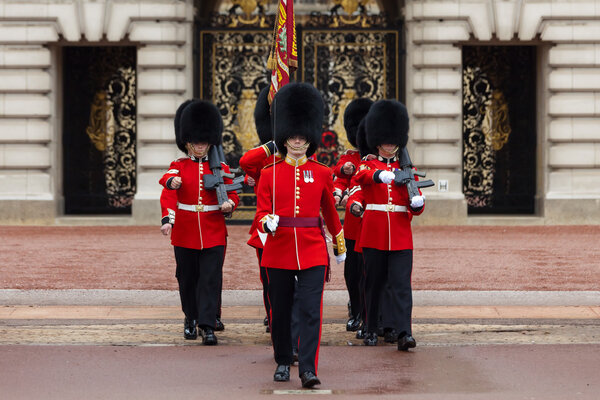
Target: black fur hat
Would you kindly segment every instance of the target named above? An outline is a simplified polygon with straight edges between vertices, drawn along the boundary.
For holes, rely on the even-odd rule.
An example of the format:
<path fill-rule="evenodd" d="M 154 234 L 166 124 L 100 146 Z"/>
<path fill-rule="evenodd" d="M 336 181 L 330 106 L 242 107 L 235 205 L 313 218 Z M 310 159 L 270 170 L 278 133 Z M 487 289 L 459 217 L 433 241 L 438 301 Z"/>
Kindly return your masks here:
<path fill-rule="evenodd" d="M 222 143 L 223 121 L 220 113 L 216 106 L 207 101 L 201 100 L 194 100 L 184 108 L 181 115 L 180 128 L 181 140 L 183 144 L 190 143 L 207 142 L 213 145 L 218 145 Z"/>
<path fill-rule="evenodd" d="M 287 139 L 295 135 L 300 135 L 305 136 L 310 144 L 307 151 L 306 155 L 311 156 L 316 150 L 321 142 L 322 126 L 324 114 L 324 104 L 322 96 L 318 90 L 313 86 L 307 83 L 302 83 L 294 82 L 283 86 L 276 94 L 272 104 L 272 117 L 274 130 L 275 142 L 279 151 L 283 154 L 287 154 L 287 150 L 284 145 Z"/>
<path fill-rule="evenodd" d="M 361 157 L 364 157 L 369 154 L 376 154 L 375 150 L 370 149 L 366 140 L 365 121 L 364 117 L 360 122 L 357 129 L 356 136 L 357 149 L 358 149 Z"/>
<path fill-rule="evenodd" d="M 344 114 L 344 127 L 346 131 L 347 138 L 351 145 L 356 148 L 358 147 L 357 138 L 357 130 L 360 123 L 368 112 L 373 103 L 372 99 L 364 98 L 358 98 L 351 101 L 346 108 Z"/>
<path fill-rule="evenodd" d="M 181 139 L 181 131 L 180 126 L 182 113 L 186 106 L 190 104 L 193 100 L 189 99 L 184 102 L 177 108 L 174 119 L 174 128 L 176 144 L 177 146 L 182 152 L 187 153 L 187 149 L 186 149 L 185 144 Z"/>
<path fill-rule="evenodd" d="M 382 144 L 396 144 L 401 148 L 405 147 L 408 141 L 409 119 L 406 107 L 401 102 L 394 100 L 379 100 L 373 104 L 365 118 L 365 126 L 367 143 L 370 149 L 375 149 Z"/>
<path fill-rule="evenodd" d="M 268 95 L 270 86 L 267 86 L 262 89 L 258 96 L 254 111 L 254 117 L 256 129 L 261 144 L 265 144 L 273 139 L 271 123 L 271 117 L 270 106 L 268 100 Z"/>

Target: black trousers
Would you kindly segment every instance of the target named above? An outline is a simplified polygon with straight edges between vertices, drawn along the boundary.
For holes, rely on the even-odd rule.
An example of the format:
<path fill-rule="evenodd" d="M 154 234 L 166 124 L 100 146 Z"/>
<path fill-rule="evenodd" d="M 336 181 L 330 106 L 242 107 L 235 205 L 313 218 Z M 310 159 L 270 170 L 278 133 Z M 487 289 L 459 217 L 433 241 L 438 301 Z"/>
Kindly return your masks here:
<path fill-rule="evenodd" d="M 186 318 L 197 320 L 199 326 L 215 328 L 216 317 L 219 313 L 220 295 L 222 284 L 222 270 L 224 255 L 224 246 L 217 246 L 201 250 L 180 247 L 174 246 L 175 257 L 177 265 L 176 271 L 182 308 Z"/>
<path fill-rule="evenodd" d="M 295 279 L 294 292 L 294 302 L 292 308 L 291 325 L 292 345 L 294 353 L 298 353 L 298 342 L 300 325 L 299 308 L 297 298 L 297 279 Z M 263 300 L 268 321 L 269 327 L 271 324 L 271 308 L 268 295 L 268 283 L 267 268 L 260 266 L 260 277 L 263 289 Z M 257 249 L 257 257 L 260 265 L 263 249 Z"/>
<path fill-rule="evenodd" d="M 270 325 L 270 307 L 268 297 L 268 281 L 266 267 L 260 266 L 262 257 L 263 249 L 257 247 L 257 255 L 260 271 L 260 279 L 262 284 L 263 292 L 263 300 L 267 318 Z"/>
<path fill-rule="evenodd" d="M 351 307 L 351 313 L 354 318 L 359 317 L 362 313 L 364 301 L 364 289 L 361 288 L 361 283 L 364 273 L 364 268 L 362 254 L 354 251 L 355 245 L 355 240 L 346 239 L 347 254 L 344 266 L 344 277 L 349 296 Z"/>
<path fill-rule="evenodd" d="M 275 360 L 277 364 L 291 365 L 293 361 L 291 322 L 295 291 L 296 295 L 300 322 L 298 343 L 299 375 L 307 371 L 317 374 L 318 356 L 320 343 L 322 316 L 322 302 L 326 271 L 326 266 L 317 266 L 302 270 L 287 270 L 267 267 L 269 301 L 271 306 L 271 331 Z M 297 290 L 294 289 L 297 277 Z"/>
<path fill-rule="evenodd" d="M 412 294 L 411 279 L 413 254 L 412 250 L 384 251 L 371 248 L 363 248 L 366 271 L 366 280 L 365 287 L 367 332 L 376 332 L 382 300 L 387 301 L 386 307 L 381 314 L 382 318 L 381 326 L 396 329 L 398 333 L 412 334 L 411 324 L 412 310 Z M 388 286 L 386 294 L 386 286 Z"/>

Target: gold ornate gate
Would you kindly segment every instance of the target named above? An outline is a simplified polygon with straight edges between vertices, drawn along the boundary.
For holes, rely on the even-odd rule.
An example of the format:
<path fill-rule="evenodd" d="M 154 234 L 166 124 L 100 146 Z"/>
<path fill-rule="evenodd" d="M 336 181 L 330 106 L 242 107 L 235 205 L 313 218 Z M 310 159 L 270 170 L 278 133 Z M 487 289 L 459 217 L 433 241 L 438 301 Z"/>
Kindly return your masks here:
<path fill-rule="evenodd" d="M 534 199 L 536 188 L 536 147 L 535 48 L 530 46 L 464 46 L 463 54 L 463 189 L 468 205 L 469 213 L 518 214 L 530 214 L 534 212 Z"/>
<path fill-rule="evenodd" d="M 400 26 L 389 27 L 383 15 L 367 16 L 363 6 L 357 14 L 346 16 L 340 15 L 340 5 L 336 5 L 327 14 L 296 15 L 298 46 L 298 68 L 292 80 L 312 83 L 323 95 L 326 105 L 322 142 L 316 153 L 317 160 L 332 166 L 343 151 L 349 147 L 343 127 L 343 114 L 348 103 L 356 97 L 367 97 L 375 100 L 383 98 L 400 98 L 402 85 L 404 51 L 400 36 Z M 236 168 L 242 153 L 257 145 L 259 141 L 254 126 L 253 114 L 255 102 L 261 89 L 268 84 L 270 72 L 267 68 L 267 61 L 272 43 L 274 15 L 265 15 L 261 6 L 258 14 L 235 14 L 236 5 L 228 14 L 215 14 L 207 26 L 198 27 L 199 59 L 199 97 L 210 100 L 218 106 L 224 118 L 224 148 L 228 163 Z M 244 193 L 244 204 L 248 206 L 254 205 L 253 193 Z M 246 219 L 243 212 L 238 214 L 238 218 Z M 233 1 L 242 5 L 249 1 Z M 361 0 L 356 2 L 362 4 L 369 0 Z M 342 4 L 337 0 L 331 2 Z"/>

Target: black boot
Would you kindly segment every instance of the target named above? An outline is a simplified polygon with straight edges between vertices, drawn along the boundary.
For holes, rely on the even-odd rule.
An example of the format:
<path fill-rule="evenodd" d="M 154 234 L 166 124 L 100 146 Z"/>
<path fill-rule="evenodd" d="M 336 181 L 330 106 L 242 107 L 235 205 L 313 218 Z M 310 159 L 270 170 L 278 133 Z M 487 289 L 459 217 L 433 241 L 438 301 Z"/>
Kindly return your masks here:
<path fill-rule="evenodd" d="M 321 384 L 320 380 L 317 377 L 314 373 L 310 371 L 306 371 L 300 375 L 301 380 L 303 389 L 304 388 L 312 388 L 313 386 Z"/>
<path fill-rule="evenodd" d="M 396 343 L 398 339 L 398 333 L 395 329 L 391 328 L 385 328 L 384 333 L 384 341 L 387 343 Z"/>
<path fill-rule="evenodd" d="M 364 339 L 364 338 L 366 334 L 366 328 L 363 321 L 360 325 L 356 332 L 356 338 L 359 339 Z"/>
<path fill-rule="evenodd" d="M 210 327 L 203 327 L 199 329 L 200 335 L 202 336 L 203 340 L 203 345 L 217 345 L 218 341 L 213 329 Z"/>
<path fill-rule="evenodd" d="M 397 347 L 399 351 L 407 351 L 411 348 L 415 348 L 416 346 L 416 341 L 411 335 L 404 332 L 398 337 L 398 343 Z"/>
<path fill-rule="evenodd" d="M 184 323 L 184 338 L 187 340 L 194 340 L 196 339 L 198 335 L 196 325 L 197 324 L 196 320 L 185 318 Z"/>
<path fill-rule="evenodd" d="M 214 331 L 223 331 L 225 329 L 224 325 L 219 317 L 216 318 L 215 327 Z"/>
<path fill-rule="evenodd" d="M 366 332 L 363 341 L 366 347 L 367 346 L 376 346 L 378 341 L 378 337 L 376 333 L 374 332 Z"/>
<path fill-rule="evenodd" d="M 360 317 L 358 316 L 356 317 L 351 317 L 347 322 L 346 327 L 346 331 L 352 331 L 352 332 L 356 331 L 360 328 L 361 322 Z"/>
<path fill-rule="evenodd" d="M 274 374 L 274 381 L 278 382 L 282 382 L 289 381 L 290 379 L 290 366 L 288 365 L 283 364 L 279 364 L 276 369 L 275 373 Z"/>

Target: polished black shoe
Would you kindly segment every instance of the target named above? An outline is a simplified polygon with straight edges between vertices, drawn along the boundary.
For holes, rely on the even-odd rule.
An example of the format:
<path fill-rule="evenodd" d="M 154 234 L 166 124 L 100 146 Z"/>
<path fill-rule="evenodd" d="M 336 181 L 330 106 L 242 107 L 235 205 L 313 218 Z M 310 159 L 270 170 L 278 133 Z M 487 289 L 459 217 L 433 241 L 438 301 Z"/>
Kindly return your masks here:
<path fill-rule="evenodd" d="M 215 327 L 214 331 L 223 331 L 225 329 L 224 325 L 219 317 L 216 318 Z"/>
<path fill-rule="evenodd" d="M 360 318 L 358 317 L 351 317 L 347 322 L 346 327 L 346 331 L 356 331 L 360 328 L 361 322 Z"/>
<path fill-rule="evenodd" d="M 387 343 L 396 343 L 398 339 L 398 332 L 394 329 L 386 328 L 384 334 L 384 341 Z"/>
<path fill-rule="evenodd" d="M 203 340 L 203 345 L 217 345 L 218 341 L 213 329 L 209 327 L 202 327 L 204 328 L 199 328 L 200 335 L 202 336 Z"/>
<path fill-rule="evenodd" d="M 399 351 L 407 351 L 411 348 L 415 348 L 416 346 L 416 340 L 411 336 L 413 335 L 405 334 L 399 337 L 398 338 L 398 343 L 397 347 Z"/>
<path fill-rule="evenodd" d="M 320 380 L 317 377 L 313 372 L 309 371 L 306 371 L 300 375 L 300 378 L 302 383 L 302 387 L 305 388 L 312 388 L 313 386 L 321 384 Z"/>
<path fill-rule="evenodd" d="M 359 339 L 364 339 L 366 334 L 366 332 L 363 327 L 360 327 L 356 332 L 356 338 Z"/>
<path fill-rule="evenodd" d="M 269 324 L 268 316 L 265 316 L 264 320 L 263 321 L 264 326 L 268 326 Z"/>
<path fill-rule="evenodd" d="M 185 317 L 184 324 L 184 338 L 187 340 L 196 340 L 198 335 L 196 325 L 196 320 L 189 320 Z"/>
<path fill-rule="evenodd" d="M 376 346 L 378 341 L 378 337 L 376 333 L 372 332 L 366 332 L 363 341 L 366 347 L 367 346 Z"/>
<path fill-rule="evenodd" d="M 290 379 L 290 367 L 289 365 L 279 364 L 276 369 L 274 375 L 274 381 L 278 382 L 282 382 L 289 381 Z"/>

